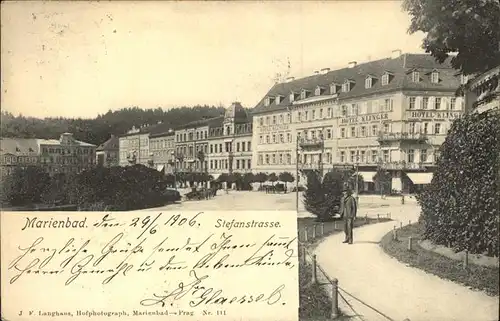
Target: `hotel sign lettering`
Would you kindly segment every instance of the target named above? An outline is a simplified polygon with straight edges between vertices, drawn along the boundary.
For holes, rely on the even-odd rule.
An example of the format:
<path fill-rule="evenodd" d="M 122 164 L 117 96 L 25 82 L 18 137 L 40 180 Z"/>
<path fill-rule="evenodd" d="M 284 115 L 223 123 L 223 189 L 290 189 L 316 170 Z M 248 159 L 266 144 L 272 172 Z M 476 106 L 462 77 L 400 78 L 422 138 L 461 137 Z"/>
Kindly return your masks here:
<path fill-rule="evenodd" d="M 382 114 L 367 115 L 354 117 L 350 117 L 341 119 L 341 123 L 343 124 L 347 124 L 366 123 L 376 121 L 387 120 L 389 117 L 388 113 L 380 113 Z"/>
<path fill-rule="evenodd" d="M 410 111 L 412 112 L 407 112 L 407 118 L 410 119 L 455 119 L 461 116 L 461 112 L 445 111 Z"/>
<path fill-rule="evenodd" d="M 278 124 L 276 125 L 261 126 L 260 128 L 260 132 L 274 132 L 284 130 L 288 130 L 289 128 L 288 124 Z"/>

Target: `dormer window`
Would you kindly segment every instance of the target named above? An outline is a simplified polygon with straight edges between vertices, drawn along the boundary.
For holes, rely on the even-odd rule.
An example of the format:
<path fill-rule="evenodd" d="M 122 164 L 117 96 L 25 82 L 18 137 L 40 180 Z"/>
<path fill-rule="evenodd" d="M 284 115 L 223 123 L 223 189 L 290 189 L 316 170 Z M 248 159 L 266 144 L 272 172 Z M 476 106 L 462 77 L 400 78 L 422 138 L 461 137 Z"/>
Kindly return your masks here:
<path fill-rule="evenodd" d="M 21 151 L 19 147 L 16 147 L 16 152 L 20 152 Z"/>
<path fill-rule="evenodd" d="M 309 93 L 309 91 L 304 89 L 301 91 L 301 99 L 304 99 L 308 97 Z"/>
<path fill-rule="evenodd" d="M 438 83 L 439 81 L 439 72 L 435 70 L 431 73 L 431 82 L 434 83 Z"/>
<path fill-rule="evenodd" d="M 317 86 L 315 90 L 315 95 L 318 96 L 323 94 L 324 92 L 324 88 L 320 86 Z"/>
<path fill-rule="evenodd" d="M 418 71 L 413 71 L 411 75 L 412 82 L 418 83 L 420 80 L 420 75 Z"/>
<path fill-rule="evenodd" d="M 385 71 L 381 78 L 381 82 L 382 86 L 384 86 L 388 85 L 394 76 L 393 72 Z"/>
<path fill-rule="evenodd" d="M 265 105 L 266 107 L 271 105 L 274 102 L 275 98 L 271 96 L 267 96 L 269 97 L 266 97 L 265 101 Z"/>
<path fill-rule="evenodd" d="M 368 76 L 365 80 L 365 88 L 367 88 L 367 89 L 372 87 L 373 81 L 372 77 Z"/>
<path fill-rule="evenodd" d="M 350 92 L 351 90 L 352 85 L 350 84 L 355 83 L 351 80 L 346 80 L 342 85 L 342 92 Z"/>
<path fill-rule="evenodd" d="M 289 98 L 290 102 L 296 101 L 295 100 L 298 98 L 298 94 L 294 92 L 291 92 L 289 96 Z"/>
<path fill-rule="evenodd" d="M 338 93 L 339 85 L 335 83 L 332 83 L 330 86 L 330 94 L 336 94 Z"/>
<path fill-rule="evenodd" d="M 275 101 L 276 105 L 279 105 L 281 103 L 283 96 L 279 95 L 277 95 Z"/>

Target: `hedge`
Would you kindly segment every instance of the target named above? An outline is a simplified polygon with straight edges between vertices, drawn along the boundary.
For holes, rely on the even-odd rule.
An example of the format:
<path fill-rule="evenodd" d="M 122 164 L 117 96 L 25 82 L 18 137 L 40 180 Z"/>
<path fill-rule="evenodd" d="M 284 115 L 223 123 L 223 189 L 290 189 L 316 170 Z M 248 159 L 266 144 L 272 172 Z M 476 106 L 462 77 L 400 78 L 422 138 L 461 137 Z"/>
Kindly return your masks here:
<path fill-rule="evenodd" d="M 500 113 L 492 111 L 468 114 L 454 121 L 446 139 L 440 150 L 440 156 L 432 182 L 416 197 L 422 209 L 421 221 L 424 227 L 424 237 L 435 243 L 451 247 L 458 251 L 467 250 L 471 253 L 483 253 L 498 256 L 499 250 L 498 238 L 500 186 L 499 181 L 500 173 L 499 169 L 500 159 Z"/>

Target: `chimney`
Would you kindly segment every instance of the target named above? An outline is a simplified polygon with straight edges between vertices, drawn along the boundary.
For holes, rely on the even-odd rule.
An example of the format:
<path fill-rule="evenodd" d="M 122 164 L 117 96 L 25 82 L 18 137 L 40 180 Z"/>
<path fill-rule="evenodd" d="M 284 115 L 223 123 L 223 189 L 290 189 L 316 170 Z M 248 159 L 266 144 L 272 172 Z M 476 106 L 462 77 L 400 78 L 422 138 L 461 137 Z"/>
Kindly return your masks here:
<path fill-rule="evenodd" d="M 325 74 L 329 72 L 330 70 L 330 68 L 324 68 L 322 69 L 321 70 L 321 74 Z"/>
<path fill-rule="evenodd" d="M 395 49 L 397 50 L 393 50 L 391 56 L 392 60 L 393 59 L 397 58 L 401 56 L 402 52 L 400 49 Z"/>
<path fill-rule="evenodd" d="M 351 68 L 355 67 L 357 64 L 357 62 L 356 61 L 352 61 L 348 63 L 348 67 Z"/>
<path fill-rule="evenodd" d="M 296 78 L 292 77 L 287 77 L 286 80 L 286 82 L 290 82 L 294 80 Z"/>

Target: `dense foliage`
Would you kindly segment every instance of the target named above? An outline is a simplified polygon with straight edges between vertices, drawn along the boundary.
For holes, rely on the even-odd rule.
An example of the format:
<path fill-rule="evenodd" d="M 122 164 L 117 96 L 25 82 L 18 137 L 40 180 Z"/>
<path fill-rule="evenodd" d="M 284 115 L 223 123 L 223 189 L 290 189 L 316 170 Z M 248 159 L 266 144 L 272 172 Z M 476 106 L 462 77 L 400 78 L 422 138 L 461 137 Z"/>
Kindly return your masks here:
<path fill-rule="evenodd" d="M 33 166 L 29 166 L 24 169 L 17 168 L 9 175 L 2 175 L 1 180 L 1 200 L 2 204 L 9 204 L 15 206 L 37 203 L 41 202 L 42 193 L 47 189 L 50 181 L 48 174 L 44 173 L 39 167 Z"/>
<path fill-rule="evenodd" d="M 56 138 L 64 132 L 69 132 L 74 133 L 76 139 L 98 145 L 107 140 L 111 134 L 119 135 L 123 134 L 134 126 L 138 128 L 144 125 L 155 125 L 159 122 L 170 125 L 174 128 L 192 121 L 208 118 L 220 116 L 224 113 L 224 107 L 196 106 L 191 108 L 189 107 L 173 108 L 166 111 L 160 108 L 152 109 L 142 109 L 137 107 L 120 109 L 116 111 L 110 111 L 93 119 L 89 119 L 50 118 L 40 119 L 32 117 L 26 117 L 21 115 L 15 116 L 8 112 L 2 111 L 1 116 L 1 137 L 45 138 L 43 139 Z"/>
<path fill-rule="evenodd" d="M 468 250 L 472 253 L 485 253 L 498 255 L 499 247 L 498 238 L 500 195 L 500 116 L 498 112 L 491 111 L 483 113 L 467 115 L 455 121 L 452 126 L 445 141 L 440 150 L 441 154 L 434 177 L 430 185 L 417 197 L 422 209 L 421 221 L 424 226 L 424 236 L 435 243 L 453 247 L 457 250 Z"/>
<path fill-rule="evenodd" d="M 347 187 L 352 189 L 355 181 L 353 177 L 354 172 L 351 170 L 337 170 L 335 169 L 328 172 L 322 177 L 316 171 L 307 171 L 307 189 L 304 193 L 304 203 L 306 210 L 317 216 L 318 220 L 322 221 L 326 221 L 332 218 L 340 204 L 343 189 Z"/>
<path fill-rule="evenodd" d="M 496 0 L 482 0 L 478 1 L 462 0 L 451 1 L 447 0 L 404 0 L 403 9 L 411 15 L 410 34 L 420 31 L 426 33 L 422 47 L 439 61 L 442 62 L 447 58 L 449 53 L 458 53 L 451 60 L 452 66 L 467 75 L 488 70 L 498 65 L 500 60 L 500 2 Z"/>

